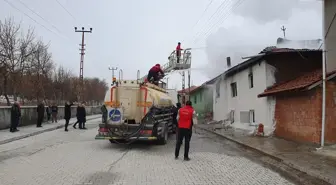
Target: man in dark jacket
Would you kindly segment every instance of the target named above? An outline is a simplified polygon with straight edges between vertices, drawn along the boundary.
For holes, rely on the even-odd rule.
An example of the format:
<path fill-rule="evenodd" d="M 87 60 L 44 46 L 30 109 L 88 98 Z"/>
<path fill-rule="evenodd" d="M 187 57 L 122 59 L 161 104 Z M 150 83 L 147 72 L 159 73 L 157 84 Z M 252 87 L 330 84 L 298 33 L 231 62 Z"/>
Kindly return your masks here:
<path fill-rule="evenodd" d="M 74 129 L 76 129 L 76 125 L 79 124 L 79 127 L 81 130 L 81 124 L 78 123 L 80 123 L 80 118 L 81 110 L 80 110 L 82 105 L 79 103 L 76 110 L 76 116 L 77 120 L 75 124 L 73 126 Z"/>
<path fill-rule="evenodd" d="M 68 100 L 65 105 L 64 112 L 65 126 L 65 130 L 67 133 L 68 129 L 69 122 L 71 118 L 71 107 L 73 104 L 74 103 L 70 103 Z"/>
<path fill-rule="evenodd" d="M 57 123 L 58 108 L 58 106 L 54 103 L 51 108 L 52 118 L 52 123 L 56 122 Z"/>
<path fill-rule="evenodd" d="M 11 119 L 10 132 L 15 132 L 20 131 L 17 129 L 17 125 L 18 126 L 21 115 L 21 111 L 18 103 L 16 102 L 12 105 L 11 112 Z"/>
<path fill-rule="evenodd" d="M 51 115 L 51 111 L 52 113 L 51 108 L 51 106 L 50 105 L 46 107 L 47 121 L 50 121 Z"/>
<path fill-rule="evenodd" d="M 178 123 L 177 118 L 178 112 L 181 107 L 181 103 L 176 103 L 176 107 L 174 107 L 173 112 L 173 125 L 175 126 L 176 132 L 176 140 L 177 138 L 177 130 L 178 126 L 177 128 Z"/>
<path fill-rule="evenodd" d="M 82 110 L 81 117 L 81 122 L 80 122 L 82 129 L 88 129 L 85 127 L 86 119 L 86 113 L 85 102 L 83 102 L 82 105 L 81 112 Z"/>
<path fill-rule="evenodd" d="M 107 122 L 107 112 L 108 112 L 106 107 L 104 103 L 101 108 L 102 116 L 102 122 L 105 123 Z"/>
<path fill-rule="evenodd" d="M 37 107 L 37 115 L 38 113 L 37 120 L 37 127 L 42 127 L 42 124 L 44 116 L 45 109 L 43 100 Z"/>

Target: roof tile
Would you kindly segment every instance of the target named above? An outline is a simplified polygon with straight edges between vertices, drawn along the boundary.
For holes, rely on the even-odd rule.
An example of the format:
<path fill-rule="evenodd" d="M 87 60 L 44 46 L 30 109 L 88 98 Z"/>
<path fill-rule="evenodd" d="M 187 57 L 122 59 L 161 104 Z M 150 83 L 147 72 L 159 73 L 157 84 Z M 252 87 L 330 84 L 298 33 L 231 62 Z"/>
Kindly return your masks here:
<path fill-rule="evenodd" d="M 295 79 L 281 83 L 275 85 L 267 89 L 262 93 L 257 96 L 260 97 L 276 94 L 282 92 L 295 90 L 299 90 L 303 88 L 305 88 L 321 80 L 322 78 L 322 70 L 320 69 L 305 74 Z M 327 74 L 327 77 L 331 75 L 336 73 L 336 71 L 334 71 Z"/>
<path fill-rule="evenodd" d="M 184 89 L 184 91 L 182 90 L 178 91 L 178 93 L 188 93 L 189 92 L 189 88 L 185 88 L 187 89 Z M 199 87 L 201 86 L 191 86 L 190 88 L 190 92 L 194 91 L 195 90 Z"/>

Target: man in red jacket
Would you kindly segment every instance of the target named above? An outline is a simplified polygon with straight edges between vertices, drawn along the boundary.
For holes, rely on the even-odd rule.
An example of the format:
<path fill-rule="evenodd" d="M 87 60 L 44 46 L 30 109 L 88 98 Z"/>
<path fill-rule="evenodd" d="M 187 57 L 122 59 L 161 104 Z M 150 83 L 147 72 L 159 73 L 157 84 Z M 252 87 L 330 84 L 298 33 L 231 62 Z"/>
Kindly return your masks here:
<path fill-rule="evenodd" d="M 196 113 L 192 106 L 192 105 L 191 101 L 187 101 L 185 106 L 179 109 L 177 117 L 178 123 L 178 136 L 176 144 L 175 155 L 175 159 L 178 159 L 179 153 L 179 151 L 183 140 L 184 138 L 185 142 L 184 160 L 188 161 L 190 160 L 189 155 L 189 150 L 191 135 L 192 133 L 193 119 L 196 115 Z"/>
<path fill-rule="evenodd" d="M 184 50 L 181 48 L 181 44 L 179 41 L 178 44 L 176 48 L 176 51 L 177 63 L 179 63 L 181 56 L 181 50 Z"/>
<path fill-rule="evenodd" d="M 158 81 L 160 80 L 159 78 L 159 74 L 160 72 L 163 76 L 164 74 L 164 73 L 161 68 L 160 64 L 156 64 L 156 65 L 152 67 L 149 71 L 148 76 L 147 74 L 147 79 L 149 82 L 153 82 L 156 85 L 158 85 Z"/>

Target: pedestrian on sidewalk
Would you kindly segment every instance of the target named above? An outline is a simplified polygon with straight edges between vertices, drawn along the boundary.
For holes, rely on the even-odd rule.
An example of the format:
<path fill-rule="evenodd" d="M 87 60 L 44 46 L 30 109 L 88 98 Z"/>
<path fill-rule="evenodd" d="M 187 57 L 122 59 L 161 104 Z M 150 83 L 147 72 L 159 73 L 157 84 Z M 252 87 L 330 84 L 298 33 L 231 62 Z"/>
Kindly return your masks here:
<path fill-rule="evenodd" d="M 11 119 L 10 132 L 15 132 L 20 131 L 17 129 L 21 116 L 21 112 L 20 107 L 18 103 L 18 102 L 15 101 L 11 108 Z"/>
<path fill-rule="evenodd" d="M 107 121 L 107 114 L 108 112 L 106 107 L 104 103 L 101 107 L 102 117 L 102 123 L 106 123 Z"/>
<path fill-rule="evenodd" d="M 82 105 L 81 112 L 82 110 L 81 116 L 82 114 L 80 125 L 81 123 L 82 127 L 81 125 L 82 129 L 88 129 L 85 127 L 86 119 L 86 113 L 85 102 L 83 102 Z"/>
<path fill-rule="evenodd" d="M 58 108 L 58 107 L 55 102 L 54 102 L 51 108 L 52 116 L 52 123 L 56 122 L 57 123 Z"/>
<path fill-rule="evenodd" d="M 178 137 L 177 135 L 179 134 L 177 134 L 178 132 L 178 123 L 177 118 L 178 112 L 181 107 L 181 103 L 176 103 L 176 108 L 174 105 L 173 112 L 173 125 L 175 126 L 176 134 L 176 141 Z"/>
<path fill-rule="evenodd" d="M 51 105 L 49 105 L 46 107 L 47 121 L 49 122 L 51 118 Z"/>
<path fill-rule="evenodd" d="M 64 112 L 65 126 L 65 130 L 67 133 L 68 129 L 69 122 L 71 118 L 71 107 L 73 104 L 74 103 L 70 103 L 68 100 L 65 105 Z"/>
<path fill-rule="evenodd" d="M 80 122 L 80 116 L 81 112 L 80 114 L 81 110 L 80 111 L 81 107 L 81 103 L 79 103 L 76 110 L 76 116 L 77 120 L 75 124 L 74 122 L 73 128 L 76 129 L 76 126 L 78 123 L 81 130 L 81 124 L 79 124 Z"/>
<path fill-rule="evenodd" d="M 175 155 L 175 159 L 178 159 L 180 148 L 184 138 L 185 143 L 184 152 L 184 160 L 188 161 L 190 160 L 189 155 L 189 151 L 191 136 L 192 132 L 193 118 L 197 117 L 196 116 L 196 113 L 192 106 L 192 105 L 191 101 L 187 101 L 185 106 L 179 109 L 177 117 L 178 123 L 178 138 L 176 144 Z"/>
<path fill-rule="evenodd" d="M 41 101 L 39 105 L 37 107 L 37 127 L 42 127 L 43 117 L 44 119 L 45 106 L 43 101 Z"/>

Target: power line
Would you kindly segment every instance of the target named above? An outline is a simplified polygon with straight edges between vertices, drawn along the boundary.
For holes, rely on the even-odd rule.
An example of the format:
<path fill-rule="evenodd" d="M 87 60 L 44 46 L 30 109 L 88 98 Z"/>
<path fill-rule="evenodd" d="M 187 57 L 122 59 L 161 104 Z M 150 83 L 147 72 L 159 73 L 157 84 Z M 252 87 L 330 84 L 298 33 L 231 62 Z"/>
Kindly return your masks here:
<path fill-rule="evenodd" d="M 24 14 L 26 16 L 32 20 L 36 23 L 38 24 L 47 30 L 57 35 L 57 33 L 53 32 L 53 31 L 46 27 L 42 24 L 38 22 L 27 14 L 19 9 L 7 0 L 3 0 L 13 8 Z"/>
<path fill-rule="evenodd" d="M 205 14 L 208 9 L 213 2 L 215 0 L 210 0 L 203 12 L 197 21 L 192 27 L 191 30 L 193 30 L 198 24 L 202 18 Z M 184 38 L 182 42 L 185 40 Z"/>
<path fill-rule="evenodd" d="M 67 37 L 63 35 L 59 34 L 58 34 L 52 30 L 48 28 L 44 25 L 40 23 L 26 13 L 21 10 L 15 6 L 7 0 L 3 0 L 13 8 L 22 13 L 30 19 L 36 23 L 41 26 L 48 31 L 54 34 L 59 37 L 61 37 L 68 40 L 69 41 L 71 40 Z M 77 44 L 76 45 L 77 47 Z"/>
<path fill-rule="evenodd" d="M 210 17 L 205 24 L 208 23 L 213 19 L 214 15 L 218 13 L 218 12 L 220 13 L 224 10 L 222 9 L 226 9 L 228 7 L 229 3 L 228 4 L 229 0 L 224 0 L 216 10 Z M 197 33 L 193 39 L 195 40 L 195 38 L 197 38 L 200 34 L 201 36 L 201 32 L 206 29 L 206 25 L 204 25 L 203 29 L 199 32 Z"/>
<path fill-rule="evenodd" d="M 21 4 L 31 11 L 33 13 L 39 17 L 43 20 L 48 23 L 55 29 L 60 33 L 62 32 L 53 24 L 49 21 L 45 19 L 45 18 L 40 15 L 35 11 L 29 7 L 24 3 L 20 0 L 16 0 L 20 2 L 20 4 Z"/>
<path fill-rule="evenodd" d="M 69 14 L 75 21 L 77 21 L 75 17 L 61 4 L 58 0 L 55 1 Z"/>
<path fill-rule="evenodd" d="M 223 10 L 224 13 L 220 15 L 218 19 L 213 22 L 213 24 L 208 26 L 205 30 L 205 32 L 196 39 L 195 38 L 194 43 L 198 43 L 196 42 L 203 38 L 208 36 L 209 32 L 210 34 L 211 32 L 216 25 L 218 25 L 219 22 L 221 22 L 220 24 L 226 20 L 231 13 L 235 8 L 236 5 L 240 2 L 241 2 L 241 0 L 237 0 L 236 3 L 232 4 L 232 6 L 231 7 L 227 7 L 227 9 Z"/>
<path fill-rule="evenodd" d="M 211 33 L 211 32 L 216 25 L 220 25 L 226 20 L 227 20 L 234 10 L 235 10 L 246 0 L 238 0 L 230 9 L 229 11 L 228 11 L 224 14 L 223 15 L 219 20 L 218 18 L 218 21 L 210 27 L 209 28 L 205 34 L 203 34 L 203 35 L 202 39 L 203 38 L 207 39 Z M 200 40 L 199 38 L 198 40 Z"/>

